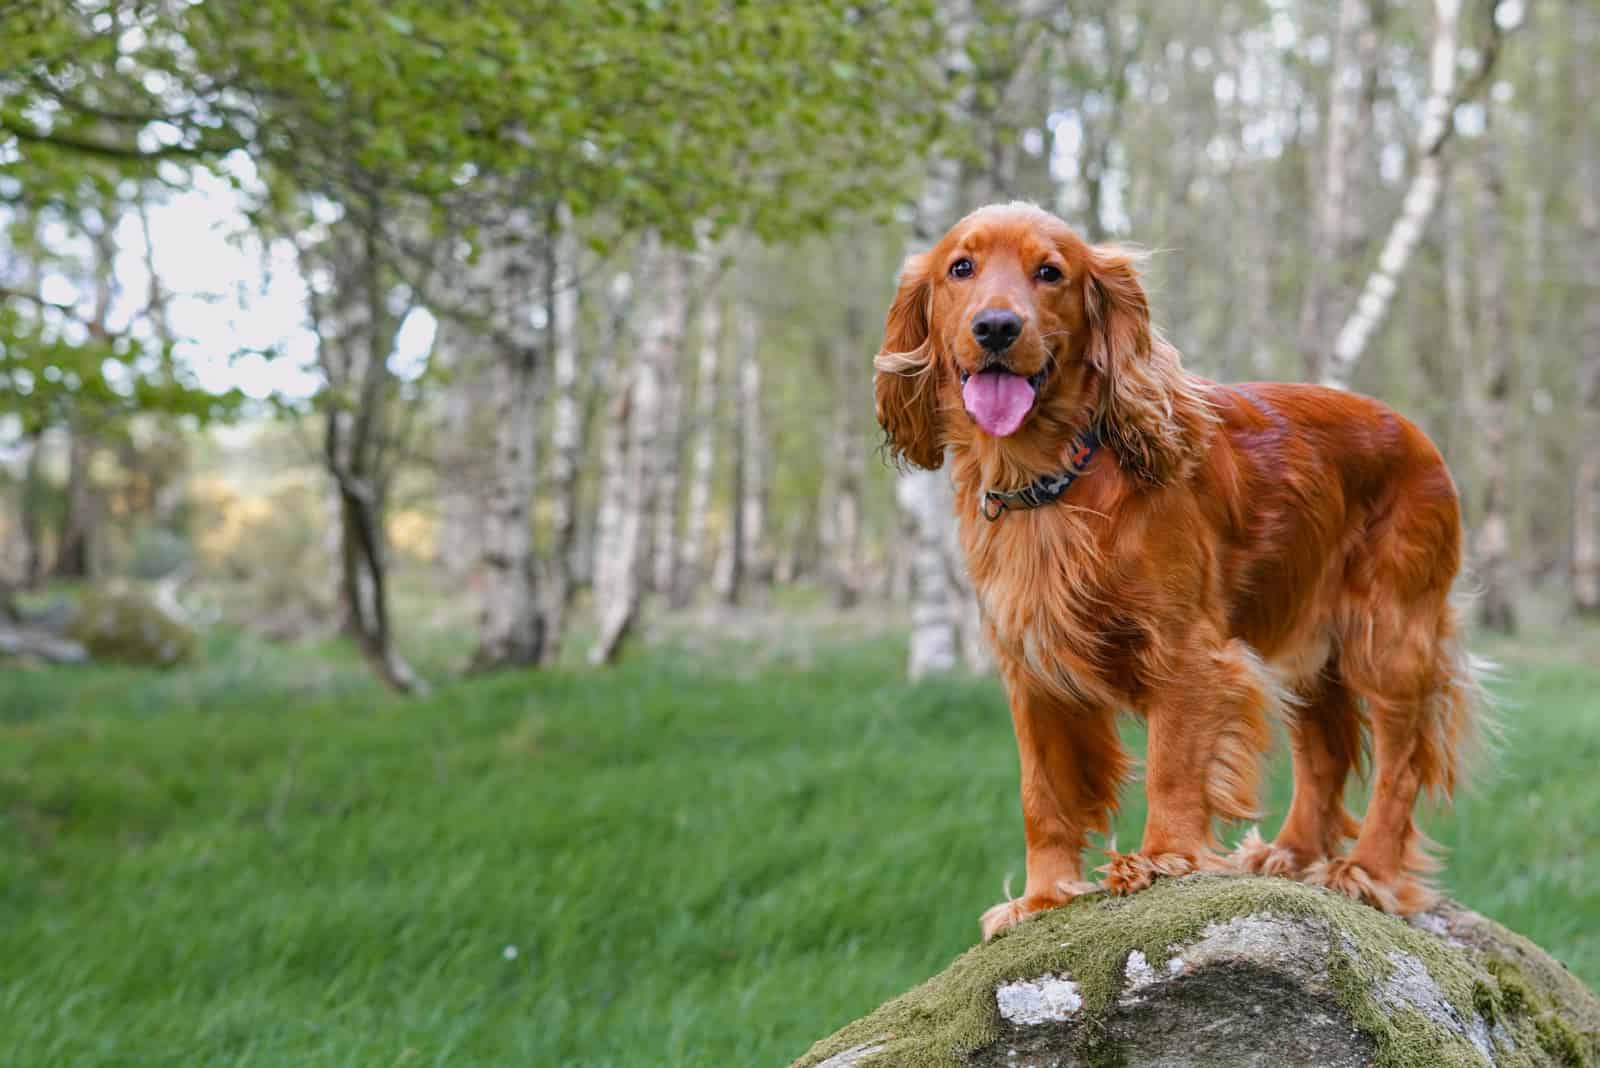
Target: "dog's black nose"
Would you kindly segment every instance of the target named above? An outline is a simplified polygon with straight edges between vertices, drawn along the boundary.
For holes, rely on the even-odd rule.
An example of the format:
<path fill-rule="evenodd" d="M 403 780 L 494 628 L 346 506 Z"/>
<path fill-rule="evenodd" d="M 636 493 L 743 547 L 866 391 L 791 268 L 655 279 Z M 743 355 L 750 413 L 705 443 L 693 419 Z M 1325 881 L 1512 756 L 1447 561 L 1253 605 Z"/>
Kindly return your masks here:
<path fill-rule="evenodd" d="M 1021 317 L 1013 312 L 1001 309 L 989 309 L 979 313 L 972 322 L 972 331 L 979 344 L 989 352 L 1000 353 L 1009 348 L 1022 331 L 1023 325 Z"/>

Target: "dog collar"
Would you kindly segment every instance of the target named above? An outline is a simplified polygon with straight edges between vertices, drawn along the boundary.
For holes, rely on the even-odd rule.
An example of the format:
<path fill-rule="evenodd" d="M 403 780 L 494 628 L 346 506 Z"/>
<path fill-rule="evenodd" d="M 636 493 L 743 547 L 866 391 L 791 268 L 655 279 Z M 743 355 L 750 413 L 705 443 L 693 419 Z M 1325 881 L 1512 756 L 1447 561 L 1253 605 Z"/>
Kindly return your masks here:
<path fill-rule="evenodd" d="M 1090 461 L 1101 445 L 1092 427 L 1077 432 L 1064 451 L 1066 470 L 1036 480 L 1021 489 L 1009 491 L 985 490 L 979 503 L 980 514 L 992 523 L 1004 512 L 1013 509 L 1031 510 L 1056 501 L 1084 474 Z"/>

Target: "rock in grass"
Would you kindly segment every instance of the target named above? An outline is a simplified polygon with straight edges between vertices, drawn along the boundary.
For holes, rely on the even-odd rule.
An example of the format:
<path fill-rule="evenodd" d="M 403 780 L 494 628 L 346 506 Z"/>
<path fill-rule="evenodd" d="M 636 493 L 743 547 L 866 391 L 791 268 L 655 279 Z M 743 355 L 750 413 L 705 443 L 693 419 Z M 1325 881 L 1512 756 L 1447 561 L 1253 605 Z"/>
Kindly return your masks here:
<path fill-rule="evenodd" d="M 1378 1066 L 1382 1068 L 1457 1066 L 1585 1066 L 1600 1063 L 1600 1001 L 1559 963 L 1531 943 L 1473 912 L 1450 904 L 1407 923 L 1321 889 L 1269 877 L 1194 876 L 1164 881 L 1132 897 L 1088 896 L 1034 918 L 967 952 L 931 980 L 816 1044 L 793 1068 L 1043 1068 L 1176 1066 Z"/>
<path fill-rule="evenodd" d="M 115 583 L 85 591 L 66 627 L 66 636 L 83 646 L 93 659 L 156 667 L 167 667 L 187 659 L 193 652 L 196 642 L 193 628 L 151 594 L 135 586 Z"/>

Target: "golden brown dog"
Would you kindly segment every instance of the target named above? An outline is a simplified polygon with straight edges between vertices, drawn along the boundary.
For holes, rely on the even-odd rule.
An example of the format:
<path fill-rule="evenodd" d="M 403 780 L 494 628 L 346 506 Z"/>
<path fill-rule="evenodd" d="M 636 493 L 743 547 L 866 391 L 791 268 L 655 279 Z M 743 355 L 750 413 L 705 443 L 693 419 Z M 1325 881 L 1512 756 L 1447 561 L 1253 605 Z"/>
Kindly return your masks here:
<path fill-rule="evenodd" d="M 1472 686 L 1447 597 L 1460 562 L 1458 498 L 1440 454 L 1417 427 L 1375 400 L 1330 389 L 1294 384 L 1217 385 L 1185 372 L 1176 351 L 1153 328 L 1131 254 L 1087 244 L 1057 218 L 1028 204 L 984 207 L 960 222 L 931 250 L 905 263 L 875 366 L 876 411 L 896 458 L 930 469 L 949 461 L 963 546 L 1010 703 L 1020 760 L 1028 875 L 1023 896 L 992 907 L 981 920 L 984 937 L 1089 890 L 1080 859 L 1089 831 L 1104 832 L 1129 766 L 1113 717 L 1128 709 L 1148 720 L 1147 823 L 1139 851 L 1110 854 L 1104 886 L 1129 894 L 1161 876 L 1218 868 L 1296 876 L 1400 914 L 1423 909 L 1434 897 L 1422 875 L 1430 865 L 1412 811 L 1420 790 L 1452 791 L 1472 714 Z M 1290 725 L 1295 782 L 1290 814 L 1270 845 L 1253 832 L 1227 861 L 1215 856 L 1214 820 L 1256 816 L 1259 766 L 1276 715 Z M 1363 728 L 1369 729 L 1376 773 L 1370 805 L 1359 827 L 1341 801 L 1347 775 L 1363 761 Z"/>

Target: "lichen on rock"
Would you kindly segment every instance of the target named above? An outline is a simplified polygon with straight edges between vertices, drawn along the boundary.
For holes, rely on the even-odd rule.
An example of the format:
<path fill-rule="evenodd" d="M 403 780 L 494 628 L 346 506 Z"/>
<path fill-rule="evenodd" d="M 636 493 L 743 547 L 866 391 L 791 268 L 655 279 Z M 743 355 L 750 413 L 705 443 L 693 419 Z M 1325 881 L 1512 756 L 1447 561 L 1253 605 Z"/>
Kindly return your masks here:
<path fill-rule="evenodd" d="M 1324 890 L 1270 877 L 1193 876 L 1167 880 L 1131 897 L 1086 896 L 1037 916 L 957 958 L 944 972 L 815 1045 L 793 1068 L 817 1068 L 848 1052 L 860 1068 L 955 1068 L 959 1066 L 1237 1065 L 1520 1066 L 1600 1064 L 1600 1001 L 1538 947 L 1474 913 L 1449 904 L 1409 924 Z"/>

